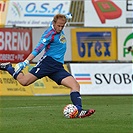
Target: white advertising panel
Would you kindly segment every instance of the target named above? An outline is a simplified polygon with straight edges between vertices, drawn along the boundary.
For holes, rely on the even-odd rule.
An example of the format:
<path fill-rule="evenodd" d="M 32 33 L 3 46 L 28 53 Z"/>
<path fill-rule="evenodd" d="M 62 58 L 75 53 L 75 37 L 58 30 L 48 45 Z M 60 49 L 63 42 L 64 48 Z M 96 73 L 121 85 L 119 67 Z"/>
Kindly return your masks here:
<path fill-rule="evenodd" d="M 129 94 L 133 94 L 133 86 L 132 84 L 133 80 L 133 76 L 132 74 L 133 70 L 132 63 L 102 63 L 104 64 L 98 63 L 71 63 L 70 66 L 71 72 L 75 79 L 79 82 L 81 89 L 81 94 L 88 95 L 88 94 L 101 95 L 116 95 Z"/>
<path fill-rule="evenodd" d="M 133 26 L 133 0 L 85 0 L 85 12 L 84 17 L 85 21 L 84 25 L 86 26 L 90 26 L 107 27 L 115 27 L 113 26 L 122 27 L 126 27 Z"/>
<path fill-rule="evenodd" d="M 33 27 L 41 27 L 48 26 L 52 20 L 54 15 L 58 13 L 65 14 L 67 14 L 69 11 L 70 6 L 71 2 L 70 0 L 53 0 L 45 1 L 47 0 L 40 1 L 32 0 L 34 1 L 25 0 L 21 0 L 15 1 L 17 0 L 12 0 L 10 1 L 9 2 L 9 6 L 7 14 L 6 23 L 5 25 L 8 26 L 14 25 L 16 26 Z"/>
<path fill-rule="evenodd" d="M 133 29 L 131 28 L 118 28 L 117 33 L 118 47 L 118 60 L 123 61 L 129 61 L 133 60 L 133 52 L 129 52 L 127 51 L 127 47 L 131 46 L 132 44 L 133 46 Z"/>

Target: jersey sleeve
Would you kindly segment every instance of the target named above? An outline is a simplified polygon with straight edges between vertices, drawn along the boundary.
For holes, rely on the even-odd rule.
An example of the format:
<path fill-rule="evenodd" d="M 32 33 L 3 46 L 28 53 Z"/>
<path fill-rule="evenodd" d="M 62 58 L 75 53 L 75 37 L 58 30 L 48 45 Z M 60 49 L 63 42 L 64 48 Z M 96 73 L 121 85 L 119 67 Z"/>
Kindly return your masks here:
<path fill-rule="evenodd" d="M 51 31 L 45 31 L 40 40 L 32 52 L 33 55 L 36 56 L 43 50 L 45 50 L 48 44 L 50 44 L 50 43 L 52 40 L 52 35 L 55 34 Z"/>

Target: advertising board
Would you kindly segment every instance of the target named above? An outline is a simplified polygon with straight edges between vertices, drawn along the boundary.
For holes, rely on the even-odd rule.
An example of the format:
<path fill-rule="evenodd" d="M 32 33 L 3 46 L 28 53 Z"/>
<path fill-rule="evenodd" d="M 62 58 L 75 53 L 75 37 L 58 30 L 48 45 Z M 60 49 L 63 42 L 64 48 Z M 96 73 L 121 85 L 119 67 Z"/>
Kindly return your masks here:
<path fill-rule="evenodd" d="M 76 79 L 79 83 L 81 88 L 81 94 L 88 95 L 110 95 L 129 95 L 133 94 L 132 81 L 133 83 L 133 74 L 132 76 L 133 71 L 132 66 L 133 68 L 132 63 L 71 63 L 70 66 L 71 72 L 72 74 Z"/>
<path fill-rule="evenodd" d="M 0 96 L 33 96 L 50 95 L 68 95 L 70 93 L 70 89 L 64 86 L 60 85 L 58 85 L 52 80 L 48 77 L 44 77 L 44 78 L 38 80 L 30 85 L 26 86 L 23 86 L 16 80 L 10 75 L 9 74 L 8 72 L 4 71 L 0 71 Z M 30 65 L 26 67 L 23 71 L 23 73 L 27 73 L 34 65 L 35 67 L 35 64 L 30 64 Z M 67 65 L 65 63 L 64 68 L 68 71 Z M 15 66 L 15 64 L 12 65 Z"/>
<path fill-rule="evenodd" d="M 85 21 L 84 26 L 89 27 L 87 26 L 96 27 L 133 27 L 133 0 L 85 0 L 85 11 L 84 15 Z"/>
<path fill-rule="evenodd" d="M 19 62 L 24 61 L 31 52 L 32 50 L 32 30 L 30 29 L 18 29 L 14 28 L 16 29 L 10 28 L 0 28 L 0 62 L 10 62 L 15 63 Z"/>
<path fill-rule="evenodd" d="M 101 60 L 105 61 L 110 60 L 116 60 L 117 58 L 116 50 L 117 46 L 116 41 L 116 29 L 114 28 L 74 28 L 71 30 L 72 38 L 71 36 L 72 48 L 72 61 L 97 61 Z"/>
<path fill-rule="evenodd" d="M 53 0 L 45 1 L 47 0 L 40 1 L 32 0 L 34 1 L 26 0 L 10 0 L 9 3 L 8 11 L 7 14 L 6 21 L 5 25 L 8 26 L 13 25 L 19 27 L 17 26 L 24 27 L 42 27 L 49 26 L 49 25 L 52 20 L 54 15 L 58 13 L 65 14 L 67 14 L 69 12 L 71 1 L 69 0 Z"/>
<path fill-rule="evenodd" d="M 117 34 L 118 46 L 118 60 L 123 61 L 133 61 L 133 52 L 128 52 L 127 48 L 132 45 L 133 45 L 133 30 L 130 26 L 130 28 L 118 28 Z"/>

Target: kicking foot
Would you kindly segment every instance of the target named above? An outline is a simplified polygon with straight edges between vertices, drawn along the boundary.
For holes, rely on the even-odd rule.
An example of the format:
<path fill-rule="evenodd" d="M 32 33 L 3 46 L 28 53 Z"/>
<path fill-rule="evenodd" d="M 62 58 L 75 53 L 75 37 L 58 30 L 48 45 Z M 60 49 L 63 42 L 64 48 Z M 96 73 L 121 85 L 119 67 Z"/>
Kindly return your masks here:
<path fill-rule="evenodd" d="M 10 62 L 5 62 L 7 63 L 0 63 L 0 70 L 8 71 L 7 70 L 7 68 L 10 66 L 12 66 Z"/>
<path fill-rule="evenodd" d="M 91 109 L 87 110 L 81 110 L 78 115 L 77 117 L 79 118 L 83 118 L 88 116 L 92 116 L 90 115 L 94 114 L 95 110 L 94 109 Z"/>

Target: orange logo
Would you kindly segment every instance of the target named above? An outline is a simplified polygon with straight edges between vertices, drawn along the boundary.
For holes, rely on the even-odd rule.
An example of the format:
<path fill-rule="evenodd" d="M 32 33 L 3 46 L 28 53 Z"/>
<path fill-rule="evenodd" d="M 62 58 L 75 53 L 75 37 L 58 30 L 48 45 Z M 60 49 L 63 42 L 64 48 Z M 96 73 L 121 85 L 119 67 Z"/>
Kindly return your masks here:
<path fill-rule="evenodd" d="M 1 0 L 0 5 L 0 12 L 4 12 L 5 10 L 6 2 L 4 1 L 2 2 Z"/>
<path fill-rule="evenodd" d="M 9 3 L 5 1 L 7 0 L 1 0 L 0 3 L 0 26 L 4 25 L 5 23 L 7 10 L 7 3 Z"/>
<path fill-rule="evenodd" d="M 122 13 L 122 11 L 115 3 L 110 0 L 92 0 L 92 2 L 97 13 L 102 23 L 105 23 L 106 19 L 115 19 L 120 17 Z"/>

